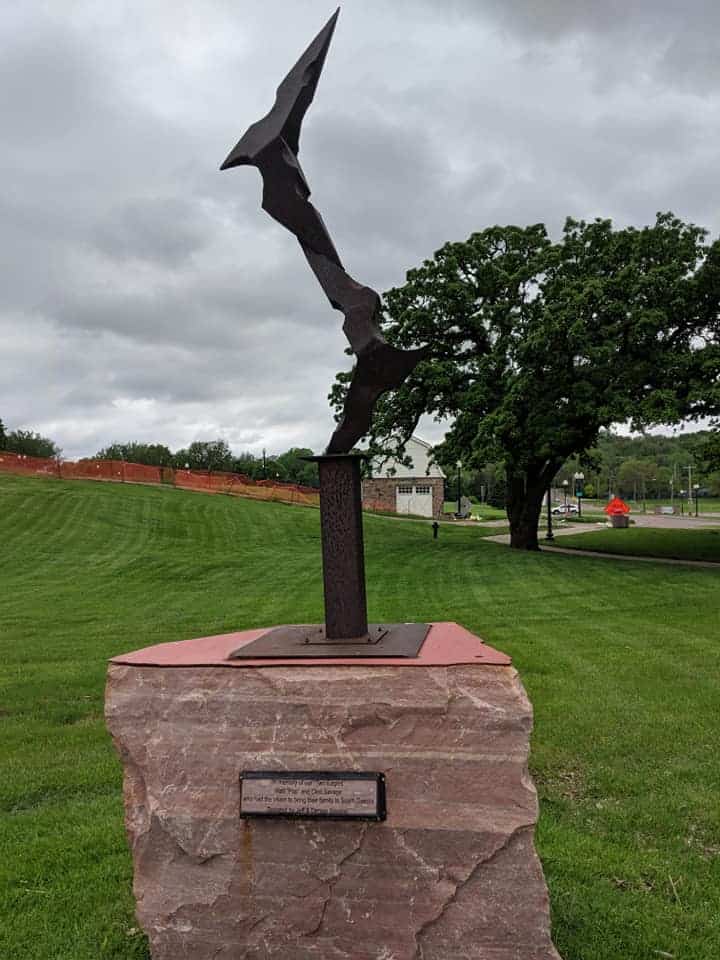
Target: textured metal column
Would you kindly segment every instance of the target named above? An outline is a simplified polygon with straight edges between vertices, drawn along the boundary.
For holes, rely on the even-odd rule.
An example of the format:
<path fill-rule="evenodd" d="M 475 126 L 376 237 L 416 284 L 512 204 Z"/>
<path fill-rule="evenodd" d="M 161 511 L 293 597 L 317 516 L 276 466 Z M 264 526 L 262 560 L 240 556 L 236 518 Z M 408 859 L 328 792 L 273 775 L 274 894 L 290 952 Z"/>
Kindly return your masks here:
<path fill-rule="evenodd" d="M 325 616 L 326 635 L 328 639 L 341 640 L 363 637 L 368 633 L 364 561 L 360 467 L 362 456 L 350 454 L 315 456 L 319 469 Z"/>

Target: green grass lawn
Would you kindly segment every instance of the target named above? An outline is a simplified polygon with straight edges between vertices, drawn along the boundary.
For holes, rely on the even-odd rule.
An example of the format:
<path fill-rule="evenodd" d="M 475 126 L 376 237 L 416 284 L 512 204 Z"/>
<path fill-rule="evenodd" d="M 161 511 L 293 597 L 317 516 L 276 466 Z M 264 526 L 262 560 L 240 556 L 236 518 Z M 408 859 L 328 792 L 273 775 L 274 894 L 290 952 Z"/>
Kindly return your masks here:
<path fill-rule="evenodd" d="M 607 529 L 564 536 L 556 542 L 556 546 L 618 554 L 716 562 L 720 564 L 720 529 L 700 529 L 696 530 L 678 529 L 627 528 L 629 529 Z"/>
<path fill-rule="evenodd" d="M 455 619 L 512 655 L 536 709 L 531 767 L 542 799 L 537 841 L 551 893 L 555 941 L 565 960 L 717 960 L 720 953 L 720 771 L 717 758 L 720 709 L 720 571 L 513 551 L 483 542 L 476 528 L 444 526 L 436 542 L 428 525 L 373 517 L 366 525 L 369 614 L 375 620 Z M 319 622 L 322 610 L 318 511 L 154 487 L 0 477 L 0 957 L 6 960 L 147 960 L 147 947 L 133 920 L 130 858 L 124 839 L 120 767 L 102 720 L 106 657 L 148 644 L 281 622 Z"/>
<path fill-rule="evenodd" d="M 488 504 L 477 504 L 473 503 L 471 509 L 472 518 L 482 521 L 502 519 L 507 520 L 507 514 L 505 510 L 494 507 Z M 443 513 L 453 515 L 457 512 L 457 500 L 453 501 L 445 501 L 443 505 Z"/>

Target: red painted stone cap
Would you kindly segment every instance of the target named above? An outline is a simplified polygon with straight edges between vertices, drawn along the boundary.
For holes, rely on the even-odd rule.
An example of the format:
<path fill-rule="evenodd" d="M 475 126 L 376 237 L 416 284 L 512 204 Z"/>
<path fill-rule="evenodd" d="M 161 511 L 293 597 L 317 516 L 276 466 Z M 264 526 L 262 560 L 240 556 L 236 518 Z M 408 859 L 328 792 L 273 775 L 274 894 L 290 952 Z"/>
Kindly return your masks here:
<path fill-rule="evenodd" d="M 270 627 L 160 644 L 110 658 L 110 663 L 136 666 L 183 667 L 218 666 L 239 669 L 250 667 L 367 666 L 429 667 L 469 664 L 493 666 L 508 666 L 512 662 L 509 656 L 487 645 L 478 637 L 454 621 L 433 623 L 417 658 L 360 658 L 304 659 L 227 659 L 228 655 L 239 647 L 256 639 L 268 631 Z"/>

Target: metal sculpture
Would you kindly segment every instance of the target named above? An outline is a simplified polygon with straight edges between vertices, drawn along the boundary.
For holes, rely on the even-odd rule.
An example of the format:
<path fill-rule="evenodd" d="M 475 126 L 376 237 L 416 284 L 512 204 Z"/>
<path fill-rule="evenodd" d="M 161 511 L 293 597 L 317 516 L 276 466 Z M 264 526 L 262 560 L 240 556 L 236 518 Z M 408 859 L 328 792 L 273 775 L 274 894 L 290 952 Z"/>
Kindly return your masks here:
<path fill-rule="evenodd" d="M 323 456 L 313 458 L 319 466 L 325 612 L 325 624 L 276 628 L 231 655 L 241 657 L 416 656 L 429 627 L 425 624 L 367 624 L 360 470 L 360 456 L 349 452 L 370 427 L 373 407 L 380 394 L 400 386 L 426 353 L 426 348 L 403 351 L 387 343 L 379 330 L 381 299 L 377 292 L 359 283 L 347 274 L 319 212 L 309 201 L 310 190 L 297 157 L 302 120 L 313 98 L 339 14 L 338 9 L 278 87 L 274 105 L 266 116 L 250 126 L 221 166 L 221 170 L 249 164 L 258 168 L 263 179 L 263 209 L 294 234 L 332 306 L 344 314 L 343 329 L 357 358 L 341 419 Z"/>
<path fill-rule="evenodd" d="M 243 165 L 258 167 L 263 180 L 262 208 L 295 235 L 310 265 L 332 306 L 345 315 L 343 329 L 357 358 L 341 421 L 332 436 L 326 452 L 331 454 L 348 453 L 370 427 L 373 406 L 382 393 L 400 386 L 426 353 L 425 348 L 403 351 L 387 343 L 380 332 L 378 321 L 382 301 L 377 292 L 355 281 L 345 270 L 320 214 L 309 200 L 310 190 L 298 159 L 300 130 L 304 116 L 313 99 L 339 13 L 339 8 L 308 47 L 278 88 L 274 105 L 266 116 L 250 126 L 221 166 L 221 170 Z"/>

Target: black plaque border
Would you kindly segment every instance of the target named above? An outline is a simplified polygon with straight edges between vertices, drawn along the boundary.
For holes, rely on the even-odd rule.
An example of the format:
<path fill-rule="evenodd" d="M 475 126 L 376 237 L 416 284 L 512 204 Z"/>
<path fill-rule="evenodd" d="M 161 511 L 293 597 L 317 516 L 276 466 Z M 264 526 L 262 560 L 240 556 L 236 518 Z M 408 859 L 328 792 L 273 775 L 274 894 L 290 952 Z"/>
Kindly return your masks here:
<path fill-rule="evenodd" d="M 359 820 L 377 822 L 385 821 L 387 816 L 385 774 L 380 772 L 338 771 L 282 771 L 275 770 L 271 771 L 242 771 L 239 776 L 240 784 L 240 794 L 239 805 L 241 818 L 304 820 Z M 311 814 L 278 812 L 252 813 L 242 812 L 242 780 L 247 779 L 289 779 L 287 778 L 299 779 L 334 780 L 374 780 L 376 784 L 376 814 L 326 813 Z"/>

